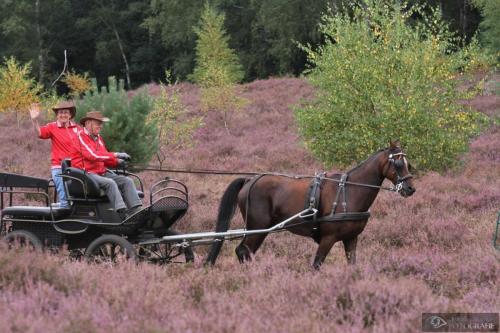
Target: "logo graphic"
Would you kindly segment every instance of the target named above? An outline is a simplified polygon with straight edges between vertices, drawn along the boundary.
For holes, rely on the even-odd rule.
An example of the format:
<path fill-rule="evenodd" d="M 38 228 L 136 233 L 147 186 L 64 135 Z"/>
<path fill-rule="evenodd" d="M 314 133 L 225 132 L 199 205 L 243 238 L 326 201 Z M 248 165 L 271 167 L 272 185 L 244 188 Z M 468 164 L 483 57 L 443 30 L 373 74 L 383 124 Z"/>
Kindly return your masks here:
<path fill-rule="evenodd" d="M 444 326 L 448 324 L 442 317 L 438 316 L 432 316 L 428 318 L 428 322 L 432 328 L 436 329 Z"/>
<path fill-rule="evenodd" d="M 422 331 L 425 332 L 498 332 L 499 322 L 499 313 L 422 313 Z"/>

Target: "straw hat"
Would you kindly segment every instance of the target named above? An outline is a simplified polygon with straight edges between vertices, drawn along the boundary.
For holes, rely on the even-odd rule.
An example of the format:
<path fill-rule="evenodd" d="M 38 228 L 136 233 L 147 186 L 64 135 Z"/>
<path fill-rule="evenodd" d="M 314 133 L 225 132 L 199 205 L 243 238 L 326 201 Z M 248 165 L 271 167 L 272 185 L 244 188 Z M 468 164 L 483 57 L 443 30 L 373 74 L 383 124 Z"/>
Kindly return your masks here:
<path fill-rule="evenodd" d="M 52 109 L 56 114 L 57 116 L 58 111 L 64 109 L 69 110 L 71 115 L 71 118 L 75 118 L 74 117 L 76 113 L 76 108 L 74 102 L 70 100 L 66 101 L 61 101 L 59 104 L 52 108 Z"/>
<path fill-rule="evenodd" d="M 90 120 L 96 120 L 102 122 L 108 122 L 109 120 L 109 118 L 103 116 L 101 112 L 93 110 L 94 111 L 90 111 L 83 117 L 79 121 L 81 125 L 84 125 L 85 121 Z"/>

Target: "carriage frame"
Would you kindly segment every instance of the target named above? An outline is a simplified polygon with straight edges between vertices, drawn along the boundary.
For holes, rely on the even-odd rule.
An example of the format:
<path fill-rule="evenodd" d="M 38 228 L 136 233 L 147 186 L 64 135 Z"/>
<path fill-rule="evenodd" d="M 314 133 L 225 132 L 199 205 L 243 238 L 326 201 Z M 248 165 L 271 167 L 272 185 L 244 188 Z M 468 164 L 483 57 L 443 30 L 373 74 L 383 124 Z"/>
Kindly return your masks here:
<path fill-rule="evenodd" d="M 82 170 L 65 167 L 62 176 L 70 207 L 62 208 L 52 202 L 50 192 L 54 187 L 53 180 L 33 177 L 10 173 L 0 173 L 0 234 L 10 245 L 29 246 L 35 249 L 48 249 L 52 251 L 67 248 L 71 256 L 78 258 L 85 257 L 89 260 L 98 261 L 116 261 L 122 259 L 139 259 L 158 263 L 183 262 L 190 262 L 194 260 L 194 254 L 190 246 L 173 246 L 172 242 L 164 242 L 161 237 L 179 234 L 171 226 L 185 215 L 189 206 L 189 196 L 187 186 L 178 180 L 167 177 L 156 182 L 150 187 L 148 204 L 122 221 L 119 216 L 112 208 L 104 193 L 96 193 L 95 186 Z M 113 172 L 133 178 L 138 188 L 138 195 L 144 199 L 144 186 L 142 180 L 135 174 L 122 170 L 113 170 Z M 23 195 L 30 200 L 30 205 L 13 205 L 16 195 Z M 38 205 L 32 205 L 34 200 Z M 41 200 L 45 204 L 40 206 Z"/>

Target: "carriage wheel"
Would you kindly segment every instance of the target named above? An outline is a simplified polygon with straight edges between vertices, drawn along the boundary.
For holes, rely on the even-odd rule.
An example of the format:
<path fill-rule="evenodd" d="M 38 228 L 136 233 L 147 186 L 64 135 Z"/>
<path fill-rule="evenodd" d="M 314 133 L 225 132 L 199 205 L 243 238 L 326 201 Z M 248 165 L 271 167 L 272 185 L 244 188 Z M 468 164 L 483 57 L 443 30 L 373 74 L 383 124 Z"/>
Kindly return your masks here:
<path fill-rule="evenodd" d="M 8 243 L 10 248 L 15 247 L 25 247 L 29 249 L 29 250 L 38 251 L 43 249 L 43 245 L 42 242 L 36 235 L 29 231 L 23 230 L 16 230 L 7 234 L 4 238 L 7 243 Z"/>
<path fill-rule="evenodd" d="M 135 251 L 131 243 L 124 238 L 116 235 L 103 235 L 91 242 L 91 243 L 87 248 L 84 255 L 87 260 L 96 263 L 117 263 L 130 260 L 135 261 L 136 257 Z"/>
<path fill-rule="evenodd" d="M 143 259 L 155 263 L 163 264 L 172 263 L 188 263 L 194 261 L 194 253 L 191 246 L 183 247 L 176 246 L 177 243 L 159 243 L 155 244 L 142 245 L 139 251 L 139 256 Z M 180 233 L 172 230 L 166 231 L 166 235 L 176 235 Z"/>

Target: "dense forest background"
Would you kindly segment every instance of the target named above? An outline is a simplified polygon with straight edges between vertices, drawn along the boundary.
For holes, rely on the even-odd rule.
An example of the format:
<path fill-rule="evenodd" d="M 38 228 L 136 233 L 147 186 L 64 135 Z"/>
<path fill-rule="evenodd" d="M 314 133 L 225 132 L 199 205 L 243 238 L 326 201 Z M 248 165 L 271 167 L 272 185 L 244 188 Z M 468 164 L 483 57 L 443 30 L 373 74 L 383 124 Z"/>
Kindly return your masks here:
<path fill-rule="evenodd" d="M 164 79 L 166 69 L 170 69 L 176 79 L 185 80 L 194 70 L 196 37 L 193 27 L 198 24 L 205 1 L 195 0 L 94 0 L 88 1 L 66 0 L 0 0 L 0 58 L 14 56 L 23 63 L 30 62 L 37 79 L 47 87 L 58 77 L 64 66 L 66 49 L 68 69 L 97 78 L 99 84 L 105 84 L 109 75 L 124 79 L 127 88 L 135 88 L 145 83 Z M 296 75 L 302 72 L 306 66 L 306 56 L 296 43 L 307 44 L 316 47 L 322 44 L 322 37 L 317 28 L 323 14 L 329 10 L 335 12 L 343 9 L 345 0 L 212 0 L 211 4 L 219 11 L 225 14 L 225 28 L 230 38 L 230 47 L 236 51 L 243 67 L 245 81 L 283 75 Z M 476 32 L 481 18 L 478 10 L 472 5 L 470 0 L 432 0 L 425 3 L 441 9 L 444 18 L 450 25 L 451 30 L 467 40 Z M 64 91 L 65 87 L 61 84 L 58 89 Z"/>

